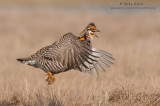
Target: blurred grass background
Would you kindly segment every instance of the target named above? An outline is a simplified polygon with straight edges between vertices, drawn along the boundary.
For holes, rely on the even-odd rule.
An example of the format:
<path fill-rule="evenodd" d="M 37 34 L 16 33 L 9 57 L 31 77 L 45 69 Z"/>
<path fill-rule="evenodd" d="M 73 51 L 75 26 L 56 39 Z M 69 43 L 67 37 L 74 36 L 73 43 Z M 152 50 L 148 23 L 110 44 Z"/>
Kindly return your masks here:
<path fill-rule="evenodd" d="M 64 0 L 66 1 L 62 0 L 1 0 L 0 3 L 3 6 L 12 6 L 16 5 L 14 6 L 21 5 L 36 6 L 41 6 L 56 5 L 66 5 L 64 6 L 69 5 L 89 5 L 87 6 L 92 5 L 100 5 L 98 6 L 106 5 L 110 6 L 111 5 L 115 5 L 120 3 L 121 2 L 142 2 L 146 5 L 152 5 L 159 4 L 160 2 L 160 1 L 156 0 L 126 0 L 128 1 L 122 0 L 113 0 L 115 1 L 107 0 L 76 0 L 78 1 L 72 0 Z"/>
<path fill-rule="evenodd" d="M 114 5 L 118 4 L 119 1 L 114 2 L 102 0 L 100 1 L 70 1 L 51 1 L 47 0 L 45 1 L 39 0 L 35 1 L 27 0 L 17 0 L 11 1 L 0 1 L 0 49 L 1 47 L 0 55 L 1 63 L 0 72 L 0 105 L 46 105 L 50 106 L 54 105 L 77 106 L 94 106 L 119 105 L 123 106 L 136 105 L 152 105 L 156 106 L 160 105 L 160 66 L 159 68 L 160 60 L 160 14 L 157 12 L 144 12 L 140 10 L 136 12 L 129 12 L 112 10 L 104 8 L 110 6 L 110 3 Z M 99 77 L 85 73 L 83 73 L 74 70 L 56 75 L 56 82 L 49 87 L 45 81 L 46 77 L 44 72 L 38 69 L 18 63 L 16 59 L 20 57 L 26 57 L 37 51 L 38 49 L 51 44 L 66 33 L 71 32 L 77 36 L 90 22 L 94 22 L 101 31 L 98 38 L 93 39 L 93 46 L 109 52 L 116 58 L 115 64 L 104 73 L 100 73 Z M 146 1 L 145 2 L 153 4 L 159 1 Z M 83 6 L 87 7 L 89 8 L 84 8 Z"/>

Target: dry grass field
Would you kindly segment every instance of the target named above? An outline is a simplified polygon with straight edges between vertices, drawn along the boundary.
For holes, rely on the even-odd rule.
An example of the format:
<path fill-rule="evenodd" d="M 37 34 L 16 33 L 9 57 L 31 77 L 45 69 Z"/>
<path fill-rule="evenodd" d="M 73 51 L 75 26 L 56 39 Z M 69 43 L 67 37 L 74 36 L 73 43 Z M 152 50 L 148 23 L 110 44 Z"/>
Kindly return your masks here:
<path fill-rule="evenodd" d="M 24 10 L 15 9 L 0 10 L 0 85 L 0 106 L 24 105 L 29 106 L 33 105 L 38 106 L 132 106 L 160 106 L 160 14 L 149 13 L 144 14 L 106 13 L 100 13 L 92 11 L 88 11 L 84 12 L 80 11 L 64 10 L 34 9 L 32 10 L 28 9 Z M 52 85 L 47 85 L 45 73 L 39 69 L 34 68 L 17 62 L 16 59 L 20 57 L 26 57 L 35 52 L 42 47 L 49 45 L 60 38 L 64 33 L 71 32 L 78 35 L 89 22 L 94 22 L 101 31 L 98 39 L 93 39 L 93 44 L 96 48 L 100 48 L 113 54 L 116 59 L 115 64 L 104 73 L 100 72 L 98 78 L 94 75 L 73 70 L 56 75 L 56 82 Z"/>

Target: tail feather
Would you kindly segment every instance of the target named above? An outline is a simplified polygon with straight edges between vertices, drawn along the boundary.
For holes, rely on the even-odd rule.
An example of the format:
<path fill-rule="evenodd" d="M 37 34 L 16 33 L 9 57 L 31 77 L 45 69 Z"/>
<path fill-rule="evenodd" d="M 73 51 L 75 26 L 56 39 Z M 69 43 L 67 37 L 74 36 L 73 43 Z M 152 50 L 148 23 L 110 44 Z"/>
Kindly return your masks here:
<path fill-rule="evenodd" d="M 35 60 L 33 60 L 29 58 L 20 58 L 16 60 L 24 64 L 30 65 L 34 65 L 35 64 Z"/>

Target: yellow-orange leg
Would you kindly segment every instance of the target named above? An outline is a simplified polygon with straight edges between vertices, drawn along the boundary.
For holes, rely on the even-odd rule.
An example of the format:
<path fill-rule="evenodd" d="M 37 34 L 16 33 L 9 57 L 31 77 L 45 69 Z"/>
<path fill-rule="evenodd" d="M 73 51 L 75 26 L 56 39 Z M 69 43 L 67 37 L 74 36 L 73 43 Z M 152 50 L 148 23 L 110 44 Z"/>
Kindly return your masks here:
<path fill-rule="evenodd" d="M 53 76 L 51 72 L 47 72 L 48 78 L 46 80 L 48 83 L 48 85 L 53 84 L 55 82 L 55 78 L 54 74 Z"/>

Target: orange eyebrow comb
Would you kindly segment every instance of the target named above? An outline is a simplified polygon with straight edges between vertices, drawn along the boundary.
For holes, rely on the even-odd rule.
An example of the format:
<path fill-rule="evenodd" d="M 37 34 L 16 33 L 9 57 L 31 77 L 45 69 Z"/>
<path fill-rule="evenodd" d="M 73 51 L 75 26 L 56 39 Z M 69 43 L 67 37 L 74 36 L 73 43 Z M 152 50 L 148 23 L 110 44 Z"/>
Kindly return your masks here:
<path fill-rule="evenodd" d="M 97 28 L 93 27 L 90 27 L 90 28 L 95 30 Z"/>

